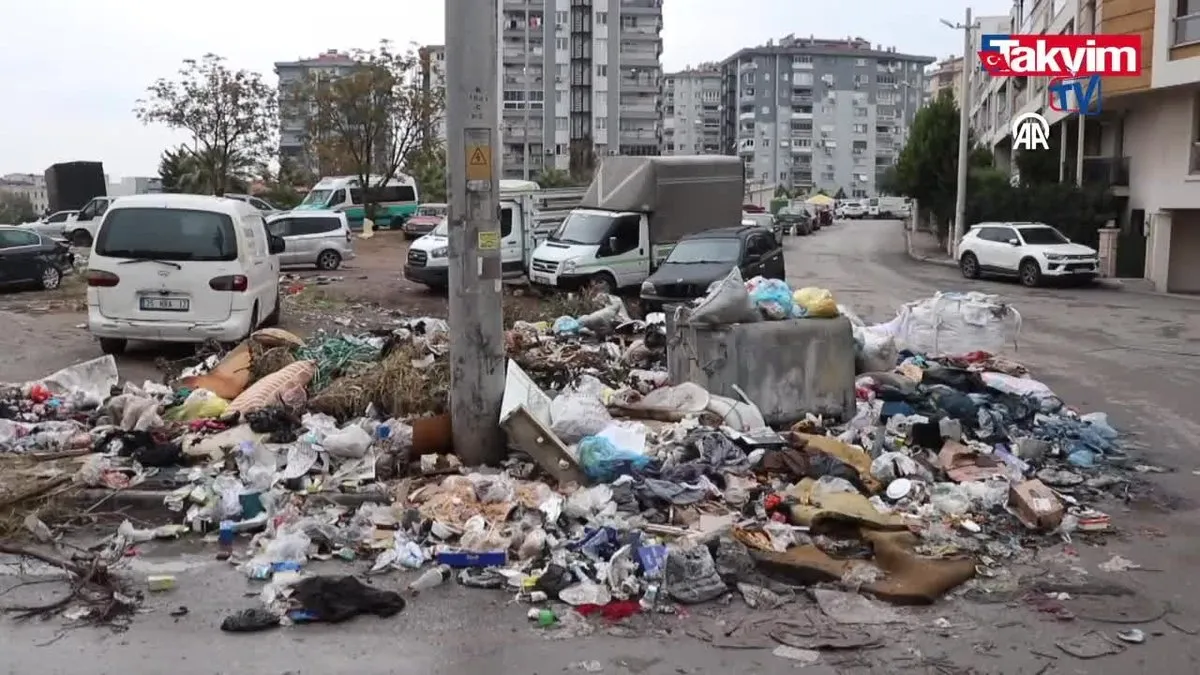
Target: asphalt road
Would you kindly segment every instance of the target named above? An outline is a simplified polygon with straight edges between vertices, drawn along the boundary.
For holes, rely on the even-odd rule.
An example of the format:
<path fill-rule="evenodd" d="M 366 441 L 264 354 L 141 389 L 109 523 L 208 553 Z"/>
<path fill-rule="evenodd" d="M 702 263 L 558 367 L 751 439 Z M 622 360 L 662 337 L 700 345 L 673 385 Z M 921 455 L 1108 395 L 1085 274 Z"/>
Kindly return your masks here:
<path fill-rule="evenodd" d="M 599 628 L 591 635 L 557 640 L 530 626 L 523 607 L 502 593 L 449 586 L 423 593 L 393 619 L 362 618 L 342 625 L 290 627 L 258 635 L 226 635 L 217 629 L 225 613 L 256 603 L 248 594 L 259 587 L 212 557 L 213 547 L 188 542 L 144 547 L 130 562 L 130 579 L 165 573 L 177 576 L 177 589 L 147 596 L 147 609 L 124 634 L 96 628 L 64 631 L 58 619 L 19 624 L 0 618 L 0 673 L 155 675 L 166 668 L 176 675 L 246 673 L 281 674 L 532 673 L 587 672 L 579 662 L 598 661 L 604 672 L 655 675 L 793 672 L 797 664 L 762 650 L 718 649 L 685 635 L 685 628 L 712 617 L 725 617 L 731 625 L 748 611 L 738 602 L 692 608 L 685 614 L 636 619 L 628 628 Z M 1079 541 L 1038 551 L 1036 565 L 1017 568 L 1039 576 L 1047 570 L 1083 572 L 1093 579 L 1111 578 L 1137 588 L 1139 603 L 1172 603 L 1178 625 L 1200 630 L 1200 608 L 1194 580 L 1200 553 L 1196 513 L 1190 498 L 1200 480 L 1195 474 L 1200 360 L 1200 303 L 1100 289 L 1029 290 L 1004 282 L 965 282 L 955 270 L 913 262 L 905 254 L 898 222 L 843 222 L 809 237 L 788 239 L 788 267 L 794 283 L 826 286 L 868 320 L 888 320 L 900 304 L 943 290 L 975 289 L 1002 294 L 1022 311 L 1024 327 L 1017 356 L 1073 406 L 1108 411 L 1119 428 L 1135 434 L 1148 462 L 1178 469 L 1176 473 L 1152 476 L 1162 498 L 1110 510 L 1121 535 L 1104 548 Z M 1149 635 L 1147 645 L 1127 646 L 1123 653 L 1084 662 L 1056 650 L 1054 641 L 1099 629 L 1111 637 L 1127 626 L 1083 618 L 1061 623 L 1022 604 L 946 600 L 930 608 L 904 609 L 905 624 L 886 629 L 884 647 L 824 657 L 806 673 L 993 673 L 1002 674 L 1196 672 L 1200 650 L 1191 636 L 1161 620 L 1137 625 Z M 1 315 L 0 346 L 8 356 L 0 370 L 0 380 L 35 376 L 98 353 L 74 318 Z M 54 585 L 25 586 L 9 593 L 4 589 L 20 580 L 21 569 L 0 564 L 0 605 L 49 597 Z M 1116 553 L 1148 569 L 1108 575 L 1096 566 Z M 361 572 L 367 563 L 314 565 L 314 571 L 329 573 Z M 828 621 L 804 602 L 787 606 L 791 617 Z M 123 361 L 123 371 L 137 378 L 148 369 L 145 358 Z M 393 573 L 374 582 L 380 587 L 399 588 L 408 577 Z M 170 619 L 169 611 L 186 605 L 188 615 Z"/>

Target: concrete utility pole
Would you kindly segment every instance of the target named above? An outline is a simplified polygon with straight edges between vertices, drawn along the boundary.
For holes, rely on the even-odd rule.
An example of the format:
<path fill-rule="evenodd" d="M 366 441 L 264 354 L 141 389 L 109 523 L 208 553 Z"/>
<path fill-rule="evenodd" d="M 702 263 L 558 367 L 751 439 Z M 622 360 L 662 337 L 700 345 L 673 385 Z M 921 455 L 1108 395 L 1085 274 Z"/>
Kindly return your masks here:
<path fill-rule="evenodd" d="M 504 441 L 498 422 L 505 381 L 505 356 L 502 321 L 498 162 L 500 141 L 498 104 L 499 0 L 456 0 L 446 3 L 446 105 L 449 193 L 449 308 L 451 379 L 450 406 L 455 452 L 468 465 L 498 462 L 504 455 Z"/>
<path fill-rule="evenodd" d="M 942 19 L 942 23 L 954 29 L 962 30 L 964 35 L 964 49 L 960 89 L 960 121 L 955 215 L 950 245 L 950 253 L 957 260 L 959 242 L 965 233 L 966 207 L 966 199 L 968 176 L 971 93 L 970 82 L 970 73 L 976 60 L 973 56 L 973 31 L 976 27 L 972 22 L 972 10 L 968 7 L 965 11 L 965 21 L 958 25 Z"/>

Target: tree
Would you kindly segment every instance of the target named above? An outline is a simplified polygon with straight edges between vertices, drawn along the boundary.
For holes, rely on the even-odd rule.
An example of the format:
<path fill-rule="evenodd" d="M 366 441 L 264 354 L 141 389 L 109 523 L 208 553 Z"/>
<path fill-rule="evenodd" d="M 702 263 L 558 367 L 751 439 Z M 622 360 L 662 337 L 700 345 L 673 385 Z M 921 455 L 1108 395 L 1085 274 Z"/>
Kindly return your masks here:
<path fill-rule="evenodd" d="M 356 65 L 336 74 L 314 75 L 289 92 L 289 103 L 311 112 L 305 117 L 304 134 L 306 141 L 316 158 L 346 163 L 350 174 L 356 176 L 363 187 L 363 202 L 369 218 L 374 214 L 376 192 L 396 173 L 419 151 L 429 149 L 431 123 L 443 110 L 443 96 L 437 89 L 422 87 L 419 56 L 413 51 L 401 52 L 393 49 L 390 42 L 385 40 L 374 50 L 356 50 L 350 54 Z"/>
<path fill-rule="evenodd" d="M 258 72 L 228 69 L 223 57 L 207 53 L 199 60 L 185 60 L 176 80 L 159 79 L 148 87 L 147 97 L 138 101 L 135 113 L 144 124 L 157 123 L 191 134 L 191 159 L 197 163 L 207 188 L 219 196 L 235 178 L 239 167 L 265 160 L 272 151 L 276 116 L 276 95 L 274 89 L 265 83 Z"/>
<path fill-rule="evenodd" d="M 1059 161 L 1060 157 L 1059 148 L 1060 139 L 1058 134 L 1052 134 L 1049 144 L 1050 150 L 1024 150 L 1016 151 L 1014 159 L 1021 184 L 1026 186 L 1058 183 L 1060 170 Z"/>
<path fill-rule="evenodd" d="M 422 201 L 446 203 L 448 196 L 447 162 L 445 145 L 435 140 L 429 143 L 418 151 L 406 162 L 408 173 L 412 175 L 417 184 Z"/>
<path fill-rule="evenodd" d="M 543 188 L 554 188 L 573 187 L 579 185 L 568 172 L 555 168 L 549 168 L 539 172 L 534 180 Z"/>
<path fill-rule="evenodd" d="M 792 195 L 788 188 L 783 185 L 778 185 L 775 190 L 774 195 L 774 199 L 780 199 L 787 200 L 791 199 Z"/>
<path fill-rule="evenodd" d="M 248 158 L 236 152 L 223 159 L 213 156 L 220 151 L 198 152 L 184 145 L 165 150 L 160 158 L 159 175 L 165 192 L 200 194 L 222 194 L 226 192 L 245 193 L 256 172 L 255 164 Z M 214 167 L 225 165 L 224 171 L 217 172 Z M 217 178 L 222 173 L 225 179 Z"/>
<path fill-rule="evenodd" d="M 0 193 L 0 224 L 19 224 L 29 222 L 37 219 L 38 215 L 29 196 L 25 194 L 4 191 Z"/>
<path fill-rule="evenodd" d="M 841 200 L 846 198 L 846 194 L 845 190 L 840 186 L 834 196 L 834 199 Z"/>

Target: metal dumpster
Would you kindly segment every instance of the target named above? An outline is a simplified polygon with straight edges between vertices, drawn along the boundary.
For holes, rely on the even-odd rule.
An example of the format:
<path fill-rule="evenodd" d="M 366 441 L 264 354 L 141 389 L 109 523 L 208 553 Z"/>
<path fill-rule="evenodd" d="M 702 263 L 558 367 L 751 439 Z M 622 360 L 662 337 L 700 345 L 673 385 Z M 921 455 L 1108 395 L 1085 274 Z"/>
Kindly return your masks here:
<path fill-rule="evenodd" d="M 738 385 L 760 409 L 767 423 L 774 426 L 788 425 L 804 418 L 807 412 L 846 421 L 855 413 L 855 346 L 851 324 L 844 316 L 831 319 L 798 319 L 715 326 L 685 324 L 687 309 L 681 309 L 678 317 L 667 310 L 667 356 L 670 381 L 675 384 L 690 381 L 704 387 L 714 394 L 740 399 L 733 386 Z"/>

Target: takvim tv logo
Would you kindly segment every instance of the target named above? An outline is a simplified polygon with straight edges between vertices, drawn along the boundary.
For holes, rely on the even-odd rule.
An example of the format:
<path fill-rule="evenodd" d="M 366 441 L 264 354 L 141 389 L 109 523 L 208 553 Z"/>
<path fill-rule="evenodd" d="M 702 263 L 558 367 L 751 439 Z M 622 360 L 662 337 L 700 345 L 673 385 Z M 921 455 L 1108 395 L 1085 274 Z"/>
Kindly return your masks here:
<path fill-rule="evenodd" d="M 1123 77 L 1136 76 L 1142 74 L 1142 47 L 1140 35 L 1000 35 L 992 34 L 981 36 L 981 48 L 978 53 L 983 69 L 990 75 L 1000 77 L 1030 77 L 1075 78 L 1094 75 Z"/>

